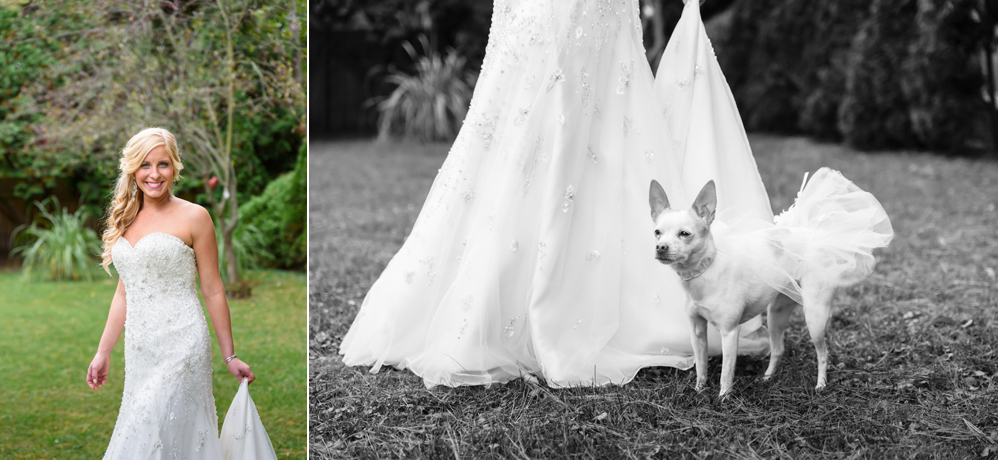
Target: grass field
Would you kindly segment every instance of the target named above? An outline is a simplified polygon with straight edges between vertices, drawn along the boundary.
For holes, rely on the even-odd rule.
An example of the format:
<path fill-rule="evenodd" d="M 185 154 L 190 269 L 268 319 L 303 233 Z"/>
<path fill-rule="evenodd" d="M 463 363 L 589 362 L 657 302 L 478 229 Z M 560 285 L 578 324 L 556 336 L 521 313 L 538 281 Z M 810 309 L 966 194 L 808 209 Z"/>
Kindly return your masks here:
<path fill-rule="evenodd" d="M 336 351 L 365 294 L 408 233 L 448 146 L 378 145 L 365 141 L 316 142 L 310 150 L 310 448 L 314 458 L 434 457 L 439 458 L 940 458 L 995 457 L 998 453 L 998 325 L 996 279 L 998 261 L 998 162 L 900 153 L 861 154 L 839 146 L 795 138 L 755 136 L 750 140 L 775 210 L 790 206 L 804 173 L 825 165 L 836 169 L 881 200 L 893 222 L 896 236 L 870 279 L 839 294 L 830 333 L 829 389 L 815 393 L 816 359 L 801 316 L 797 313 L 787 337 L 788 352 L 774 381 L 761 382 L 768 357 L 739 359 L 733 397 L 723 402 L 716 397 L 720 358 L 710 360 L 710 390 L 700 395 L 693 390 L 694 372 L 663 368 L 645 369 L 627 386 L 554 390 L 517 381 L 500 386 L 426 389 L 413 373 L 388 369 L 372 376 L 365 368 L 344 368 Z"/>
<path fill-rule="evenodd" d="M 105 277 L 93 282 L 51 283 L 24 283 L 17 272 L 0 272 L 0 459 L 94 459 L 102 456 L 110 438 L 121 402 L 123 383 L 123 337 L 112 354 L 111 372 L 108 384 L 96 394 L 85 385 L 85 375 L 103 330 L 116 281 Z M 297 273 L 272 271 L 249 272 L 248 277 L 255 285 L 252 299 L 230 302 L 236 351 L 252 367 L 258 379 L 249 389 L 279 458 L 306 459 L 306 357 L 304 352 L 306 311 L 305 276 Z M 220 428 L 239 382 L 225 370 L 213 335 L 214 391 Z"/>

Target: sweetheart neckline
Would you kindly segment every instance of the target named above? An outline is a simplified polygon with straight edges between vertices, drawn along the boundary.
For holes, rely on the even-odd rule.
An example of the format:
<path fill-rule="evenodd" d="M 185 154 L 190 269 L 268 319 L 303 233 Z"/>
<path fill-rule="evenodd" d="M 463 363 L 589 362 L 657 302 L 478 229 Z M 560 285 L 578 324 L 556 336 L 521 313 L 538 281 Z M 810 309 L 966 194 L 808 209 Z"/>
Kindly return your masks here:
<path fill-rule="evenodd" d="M 120 240 L 124 240 L 126 244 L 129 248 L 133 250 L 144 240 L 148 237 L 155 234 L 163 235 L 169 237 L 173 240 L 177 241 L 184 247 L 192 251 L 194 251 L 192 247 L 187 245 L 182 239 L 174 235 L 168 233 L 155 231 L 144 236 L 137 241 L 134 245 L 128 240 L 123 236 L 119 237 Z"/>

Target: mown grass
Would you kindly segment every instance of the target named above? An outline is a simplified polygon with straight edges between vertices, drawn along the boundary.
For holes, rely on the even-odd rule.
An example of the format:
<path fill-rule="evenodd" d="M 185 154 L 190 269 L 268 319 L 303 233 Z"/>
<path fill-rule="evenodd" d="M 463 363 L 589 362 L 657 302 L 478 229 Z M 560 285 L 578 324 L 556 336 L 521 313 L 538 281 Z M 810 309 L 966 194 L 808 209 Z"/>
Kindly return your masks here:
<path fill-rule="evenodd" d="M 693 390 L 693 372 L 664 368 L 645 369 L 627 386 L 554 390 L 518 381 L 499 386 L 425 389 L 421 380 L 407 371 L 385 370 L 372 376 L 365 368 L 345 368 L 336 351 L 366 292 L 408 233 L 448 146 L 379 145 L 364 141 L 342 141 L 313 145 L 310 154 L 310 448 L 313 458 L 677 458 L 945 458 L 994 457 L 998 451 L 998 331 L 996 275 L 998 264 L 998 163 L 911 153 L 862 154 L 843 147 L 796 138 L 753 136 L 750 140 L 775 210 L 788 208 L 799 189 L 803 173 L 830 165 L 879 198 L 891 217 L 897 237 L 882 253 L 874 276 L 838 295 L 830 335 L 829 388 L 815 393 L 816 359 L 801 316 L 797 313 L 787 337 L 788 353 L 774 382 L 761 382 L 768 357 L 739 359 L 733 397 L 723 402 L 716 397 L 720 358 L 710 360 L 710 390 L 700 395 Z"/>
<path fill-rule="evenodd" d="M 122 337 L 112 355 L 111 373 L 108 384 L 96 394 L 86 386 L 84 379 L 103 329 L 117 280 L 104 276 L 93 282 L 24 283 L 19 272 L 0 272 L 0 459 L 94 459 L 102 456 L 112 433 L 122 397 L 124 358 Z M 259 379 L 249 389 L 264 424 L 280 458 L 306 459 L 306 356 L 303 348 L 306 341 L 306 290 L 305 275 L 289 272 L 261 271 L 249 273 L 248 277 L 255 286 L 251 300 L 230 301 L 234 337 L 239 355 L 251 365 Z M 239 382 L 225 370 L 213 335 L 214 393 L 220 428 Z"/>

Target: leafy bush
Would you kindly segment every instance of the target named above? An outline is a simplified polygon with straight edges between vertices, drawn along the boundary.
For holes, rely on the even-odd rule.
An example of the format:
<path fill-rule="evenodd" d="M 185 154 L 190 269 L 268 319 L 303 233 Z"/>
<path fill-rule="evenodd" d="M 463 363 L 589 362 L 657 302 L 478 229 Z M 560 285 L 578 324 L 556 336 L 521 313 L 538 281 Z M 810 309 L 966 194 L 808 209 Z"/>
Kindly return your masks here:
<path fill-rule="evenodd" d="M 281 176 L 270 183 L 261 195 L 254 197 L 240 206 L 240 227 L 249 225 L 259 229 L 269 252 L 278 256 L 266 261 L 269 267 L 288 269 L 304 269 L 307 251 L 306 239 L 307 201 L 307 145 L 302 145 L 299 152 L 295 169 L 291 172 Z"/>
<path fill-rule="evenodd" d="M 279 107 L 238 121 L 233 131 L 242 137 L 241 143 L 236 147 L 233 158 L 239 189 L 239 202 L 241 203 L 263 192 L 266 186 L 280 175 L 291 171 L 295 166 L 295 158 L 298 148 L 304 144 L 303 132 L 299 131 L 300 116 L 293 111 L 283 107 Z"/>
<path fill-rule="evenodd" d="M 716 49 L 748 130 L 799 132 L 822 138 L 843 141 L 863 149 L 920 148 L 962 153 L 993 149 L 997 146 L 991 122 L 998 113 L 988 108 L 983 96 L 986 81 L 979 61 L 982 50 L 989 50 L 995 38 L 994 15 L 989 15 L 981 2 L 955 2 L 944 0 L 841 0 L 833 2 L 809 2 L 798 0 L 741 0 L 735 5 L 729 32 Z"/>
<path fill-rule="evenodd" d="M 783 132 L 796 131 L 796 122 L 799 111 L 795 104 L 803 90 L 808 69 L 818 62 L 805 63 L 801 61 L 813 33 L 812 20 L 808 10 L 816 9 L 807 3 L 782 0 L 753 0 L 737 2 L 729 32 L 716 48 L 717 55 L 724 73 L 729 82 L 747 129 Z M 792 41 L 786 37 L 796 37 Z"/>
<path fill-rule="evenodd" d="M 800 117 L 797 122 L 797 129 L 823 139 L 841 140 L 841 135 L 838 128 L 838 110 L 846 93 L 846 76 L 852 44 L 862 21 L 869 13 L 869 0 L 842 0 L 835 2 L 822 2 L 815 4 L 813 9 L 808 9 L 810 22 L 806 26 L 813 33 L 804 48 L 801 70 L 805 73 L 799 98 Z"/>
<path fill-rule="evenodd" d="M 395 134 L 427 141 L 453 139 L 466 115 L 472 94 L 472 75 L 464 70 L 466 59 L 451 49 L 445 57 L 431 49 L 424 36 L 421 41 L 425 56 L 418 56 L 410 42 L 403 43 L 403 47 L 416 64 L 416 75 L 410 75 L 397 70 L 392 71 L 385 80 L 397 86 L 387 98 L 378 103 L 379 119 L 379 139 L 383 140 Z"/>
<path fill-rule="evenodd" d="M 996 145 L 987 103 L 981 96 L 981 89 L 986 86 L 986 80 L 977 61 L 979 40 L 984 41 L 968 32 L 979 28 L 980 22 L 974 5 L 969 2 L 950 2 L 943 0 L 924 1 L 915 19 L 919 35 L 902 70 L 908 77 L 902 80 L 902 90 L 909 105 L 909 116 L 913 131 L 919 142 L 927 148 L 939 150 L 964 151 L 983 150 Z M 998 8 L 998 2 L 992 4 Z"/>
<path fill-rule="evenodd" d="M 910 43 L 918 38 L 914 22 L 918 7 L 917 0 L 874 0 L 871 5 L 871 14 L 856 37 L 851 61 L 846 74 L 846 95 L 839 109 L 839 128 L 848 144 L 862 148 L 875 149 L 908 144 L 914 137 L 908 113 L 908 103 L 902 90 L 901 80 L 912 77 L 904 74 L 903 66 L 908 57 Z"/>
<path fill-rule="evenodd" d="M 39 279 L 52 281 L 75 280 L 92 280 L 95 269 L 96 256 L 101 250 L 101 243 L 96 231 L 86 225 L 89 213 L 84 206 L 71 214 L 67 208 L 61 207 L 58 199 L 53 196 L 41 202 L 36 202 L 43 223 L 34 222 L 29 225 L 21 225 L 14 231 L 13 238 L 27 240 L 26 244 L 14 248 L 11 253 L 20 255 L 24 258 L 23 273 L 26 279 Z M 51 212 L 48 208 L 50 202 L 53 208 Z"/>

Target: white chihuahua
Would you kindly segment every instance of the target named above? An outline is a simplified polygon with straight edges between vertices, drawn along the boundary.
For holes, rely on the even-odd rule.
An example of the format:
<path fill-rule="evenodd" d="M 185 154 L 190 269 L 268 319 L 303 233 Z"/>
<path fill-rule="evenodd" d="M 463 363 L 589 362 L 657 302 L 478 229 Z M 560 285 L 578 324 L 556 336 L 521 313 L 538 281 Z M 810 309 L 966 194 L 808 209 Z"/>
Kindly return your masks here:
<path fill-rule="evenodd" d="M 827 351 L 825 333 L 830 317 L 830 305 L 836 286 L 825 279 L 809 279 L 811 271 L 804 269 L 788 248 L 806 245 L 808 240 L 792 229 L 772 227 L 765 230 L 766 238 L 714 237 L 711 230 L 717 204 L 714 181 L 710 181 L 703 187 L 690 209 L 672 210 L 665 192 L 660 183 L 652 180 L 649 197 L 656 241 L 655 256 L 661 263 L 671 266 L 682 279 L 682 284 L 688 296 L 686 310 L 692 326 L 692 341 L 697 376 L 696 389 L 702 391 L 707 381 L 707 322 L 719 329 L 722 343 L 722 365 L 720 395 L 725 397 L 731 390 L 737 354 L 740 325 L 768 308 L 768 322 L 771 345 L 770 361 L 764 379 L 771 378 L 784 352 L 784 334 L 794 308 L 802 303 L 807 326 L 817 354 L 818 366 L 817 390 L 826 386 Z"/>

